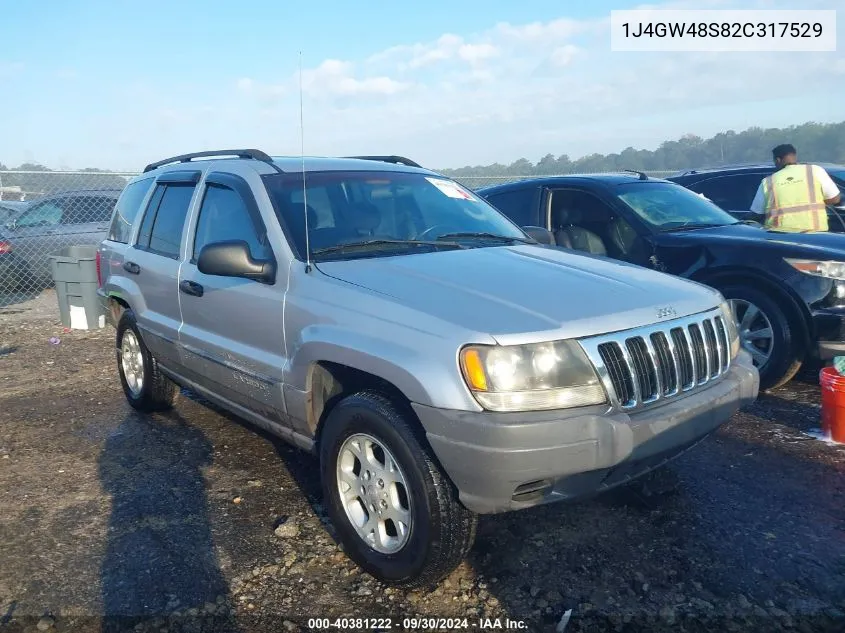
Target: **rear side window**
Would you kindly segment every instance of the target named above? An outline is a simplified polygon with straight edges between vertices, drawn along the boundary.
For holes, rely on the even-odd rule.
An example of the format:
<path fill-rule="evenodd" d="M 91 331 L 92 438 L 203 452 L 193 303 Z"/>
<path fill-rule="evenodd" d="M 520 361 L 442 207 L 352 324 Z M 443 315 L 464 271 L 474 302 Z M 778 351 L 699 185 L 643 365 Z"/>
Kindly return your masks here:
<path fill-rule="evenodd" d="M 721 176 L 699 182 L 688 187 L 692 190 L 704 195 L 723 209 L 731 211 L 745 211 L 749 209 L 759 186 L 766 174 L 739 174 L 727 176 Z"/>
<path fill-rule="evenodd" d="M 128 243 L 131 236 L 133 224 L 139 212 L 142 203 L 153 182 L 153 177 L 131 183 L 123 190 L 116 204 L 108 236 L 109 240 L 121 243 Z"/>
<path fill-rule="evenodd" d="M 490 195 L 486 200 L 519 226 L 533 226 L 538 225 L 537 208 L 535 202 L 535 187 L 512 190 Z"/>
<path fill-rule="evenodd" d="M 186 217 L 195 188 L 194 184 L 168 183 L 157 185 L 145 215 L 136 246 L 167 257 L 178 259 L 181 241 Z"/>

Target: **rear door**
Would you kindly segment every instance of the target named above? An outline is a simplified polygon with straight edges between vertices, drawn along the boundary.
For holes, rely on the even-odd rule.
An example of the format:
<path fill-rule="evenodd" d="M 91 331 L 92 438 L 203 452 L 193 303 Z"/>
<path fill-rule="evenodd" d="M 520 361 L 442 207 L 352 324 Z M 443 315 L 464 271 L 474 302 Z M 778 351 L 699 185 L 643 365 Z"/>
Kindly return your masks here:
<path fill-rule="evenodd" d="M 133 304 L 138 324 L 147 346 L 165 366 L 175 368 L 182 364 L 178 343 L 178 333 L 181 322 L 180 296 L 178 289 L 178 281 L 183 249 L 184 229 L 201 171 L 172 171 L 158 177 L 155 186 L 144 213 L 135 243 L 126 253 L 122 272 L 136 281 L 140 292 L 140 300 Z"/>
<path fill-rule="evenodd" d="M 269 259 L 275 257 L 266 229 L 268 219 L 263 218 L 248 181 L 232 173 L 212 173 L 207 175 L 196 215 L 194 237 L 188 240 L 186 258 L 179 279 L 183 323 L 179 335 L 187 378 L 223 397 L 277 424 L 283 424 L 282 380 L 285 363 L 285 347 L 283 325 L 284 290 L 287 269 L 279 270 L 276 284 L 268 284 L 246 279 L 207 275 L 200 272 L 196 265 L 200 251 L 205 245 L 228 240 L 242 240 L 248 243 L 253 259 Z"/>

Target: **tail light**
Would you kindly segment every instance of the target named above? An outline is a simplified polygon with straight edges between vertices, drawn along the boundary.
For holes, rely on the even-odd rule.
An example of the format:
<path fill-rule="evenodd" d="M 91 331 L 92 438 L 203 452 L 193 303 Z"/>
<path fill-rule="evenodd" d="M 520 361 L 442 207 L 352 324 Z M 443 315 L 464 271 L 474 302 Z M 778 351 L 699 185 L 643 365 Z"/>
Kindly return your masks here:
<path fill-rule="evenodd" d="M 101 255 L 99 249 L 96 253 L 95 257 L 96 273 L 97 273 L 98 287 L 102 287 L 103 283 L 101 269 Z"/>
<path fill-rule="evenodd" d="M 13 249 L 12 245 L 9 241 L 0 240 L 0 254 L 4 254 L 11 253 Z"/>

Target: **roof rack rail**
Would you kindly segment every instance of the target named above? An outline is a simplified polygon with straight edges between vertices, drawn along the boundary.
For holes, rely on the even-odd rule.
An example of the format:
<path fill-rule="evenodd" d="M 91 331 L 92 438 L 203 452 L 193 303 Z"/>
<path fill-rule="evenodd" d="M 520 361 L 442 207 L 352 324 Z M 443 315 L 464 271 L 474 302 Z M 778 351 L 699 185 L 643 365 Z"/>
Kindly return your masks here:
<path fill-rule="evenodd" d="M 272 157 L 262 151 L 255 149 L 224 149 L 189 153 L 172 157 L 148 164 L 144 169 L 144 173 L 151 171 L 165 165 L 175 163 L 185 163 L 197 158 L 220 156 L 234 156 L 243 159 L 252 159 L 267 163 L 273 167 L 280 173 L 284 173 L 273 161 Z"/>
<path fill-rule="evenodd" d="M 345 158 L 367 160 L 371 160 L 405 165 L 410 167 L 423 168 L 418 163 L 402 156 L 391 155 L 389 156 L 350 156 Z"/>
<path fill-rule="evenodd" d="M 641 171 L 634 170 L 628 169 L 623 169 L 622 172 L 625 173 L 630 173 L 638 175 L 639 180 L 648 180 L 648 177 L 646 173 Z"/>

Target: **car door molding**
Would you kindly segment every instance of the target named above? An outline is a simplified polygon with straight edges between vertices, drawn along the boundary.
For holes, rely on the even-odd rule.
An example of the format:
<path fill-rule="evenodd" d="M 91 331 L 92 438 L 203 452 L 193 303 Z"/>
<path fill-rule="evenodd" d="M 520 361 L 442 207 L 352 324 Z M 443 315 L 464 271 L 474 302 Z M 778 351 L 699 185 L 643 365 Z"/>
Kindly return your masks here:
<path fill-rule="evenodd" d="M 181 342 L 181 345 L 184 350 L 209 361 L 225 367 L 235 372 L 242 374 L 247 377 L 260 382 L 270 387 L 280 386 L 281 382 L 276 380 L 271 377 L 264 374 L 247 369 L 240 364 L 224 358 L 218 355 L 196 347 L 192 345 Z"/>

